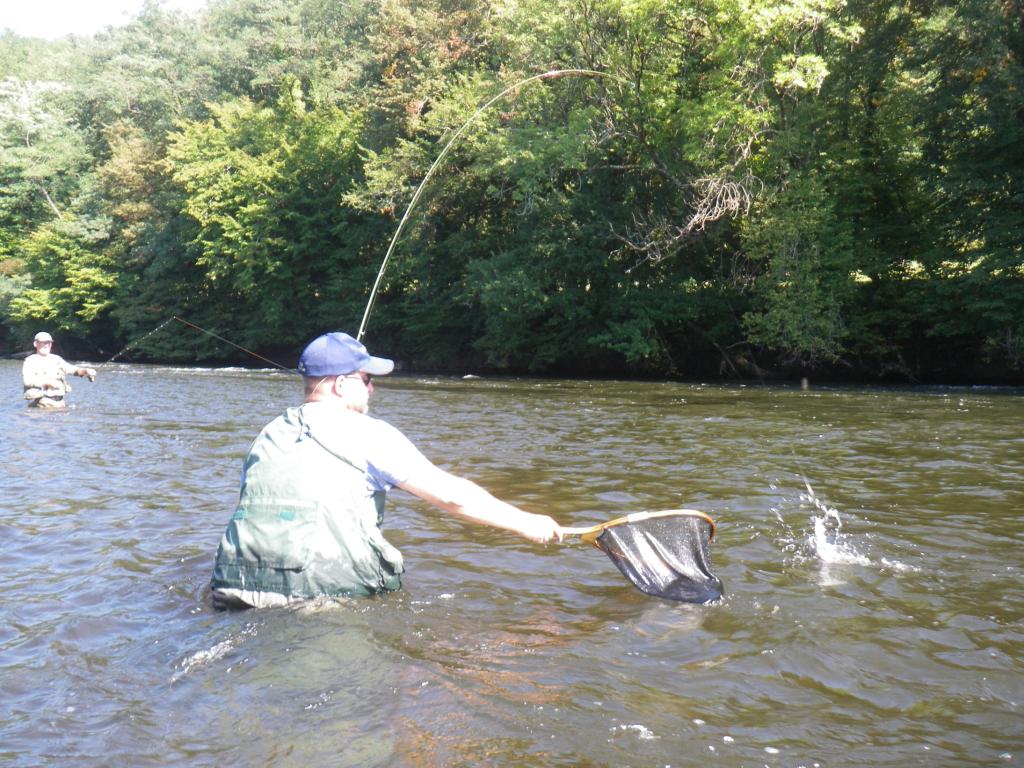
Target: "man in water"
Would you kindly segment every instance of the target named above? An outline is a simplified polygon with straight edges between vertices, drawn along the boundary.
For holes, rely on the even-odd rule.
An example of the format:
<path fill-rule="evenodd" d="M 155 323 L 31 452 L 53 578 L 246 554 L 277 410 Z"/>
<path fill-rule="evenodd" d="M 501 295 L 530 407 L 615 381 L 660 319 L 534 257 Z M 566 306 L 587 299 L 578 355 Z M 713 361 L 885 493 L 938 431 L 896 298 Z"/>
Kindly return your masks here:
<path fill-rule="evenodd" d="M 30 407 L 51 408 L 62 408 L 66 406 L 65 397 L 72 389 L 65 379 L 68 374 L 95 380 L 96 372 L 93 368 L 76 366 L 68 363 L 60 356 L 52 353 L 53 338 L 48 332 L 40 332 L 35 335 L 33 344 L 36 352 L 25 359 L 22 371 L 24 390 L 24 396 Z"/>
<path fill-rule="evenodd" d="M 385 540 L 380 529 L 386 492 L 396 486 L 448 512 L 471 521 L 504 529 L 539 543 L 562 539 L 561 527 L 549 516 L 528 513 L 498 499 L 471 481 L 454 476 L 434 465 L 395 427 L 368 415 L 368 401 L 373 390 L 372 377 L 392 373 L 393 361 L 371 356 L 360 342 L 345 333 L 335 332 L 320 336 L 305 348 L 297 365 L 305 384 L 304 404 L 290 408 L 264 428 L 252 444 L 244 462 L 239 502 L 219 544 L 211 585 L 215 607 L 236 608 L 277 606 L 320 596 L 368 595 L 400 589 L 403 564 L 401 553 Z"/>

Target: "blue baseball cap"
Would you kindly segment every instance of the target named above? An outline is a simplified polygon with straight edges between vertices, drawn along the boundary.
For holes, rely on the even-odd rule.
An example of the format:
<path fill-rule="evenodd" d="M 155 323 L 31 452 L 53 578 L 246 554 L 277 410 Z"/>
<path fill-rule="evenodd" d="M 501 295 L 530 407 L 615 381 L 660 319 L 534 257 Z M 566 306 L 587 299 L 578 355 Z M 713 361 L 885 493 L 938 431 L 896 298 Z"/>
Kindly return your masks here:
<path fill-rule="evenodd" d="M 302 352 L 297 367 L 298 372 L 303 376 L 314 377 L 350 374 L 360 371 L 379 376 L 391 373 L 394 367 L 394 361 L 369 355 L 364 345 L 354 338 L 344 332 L 332 332 L 320 336 L 312 341 Z"/>

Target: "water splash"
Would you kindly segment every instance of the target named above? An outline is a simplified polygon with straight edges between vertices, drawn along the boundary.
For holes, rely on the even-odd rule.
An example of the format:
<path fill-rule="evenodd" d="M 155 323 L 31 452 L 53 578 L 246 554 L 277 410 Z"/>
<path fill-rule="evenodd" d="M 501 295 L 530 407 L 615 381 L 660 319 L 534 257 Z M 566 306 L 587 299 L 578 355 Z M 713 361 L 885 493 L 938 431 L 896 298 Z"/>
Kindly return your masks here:
<path fill-rule="evenodd" d="M 805 476 L 800 475 L 806 492 L 800 492 L 797 500 L 800 508 L 804 510 L 809 506 L 813 511 L 810 518 L 811 528 L 810 533 L 802 525 L 794 527 L 787 519 L 790 505 L 789 499 L 782 499 L 783 504 L 771 507 L 783 534 L 778 539 L 779 544 L 787 554 L 787 558 L 791 564 L 803 564 L 810 560 L 821 565 L 821 583 L 831 585 L 843 584 L 850 571 L 831 566 L 857 565 L 862 566 L 876 566 L 896 574 L 921 571 L 920 567 L 906 564 L 898 560 L 883 556 L 875 560 L 860 551 L 864 545 L 862 538 L 843 532 L 843 519 L 839 511 L 819 497 Z M 778 486 L 772 483 L 772 490 L 777 490 Z"/>
<path fill-rule="evenodd" d="M 871 565 L 871 560 L 857 551 L 850 537 L 842 533 L 843 519 L 835 507 L 830 507 L 818 498 L 805 476 L 804 485 L 808 493 L 800 495 L 800 501 L 810 505 L 821 514 L 812 515 L 810 520 L 815 529 L 808 538 L 808 543 L 821 562 L 830 564 Z"/>
<path fill-rule="evenodd" d="M 870 565 L 872 560 L 857 551 L 851 537 L 841 532 L 842 520 L 837 509 L 828 505 L 818 497 L 805 477 L 804 484 L 807 492 L 799 494 L 801 502 L 809 504 L 820 514 L 812 515 L 813 532 L 808 536 L 808 543 L 820 561 L 826 564 L 841 564 Z"/>
<path fill-rule="evenodd" d="M 632 731 L 636 732 L 638 738 L 642 740 L 654 740 L 659 738 L 652 731 L 642 724 L 621 724 L 611 729 L 613 731 L 617 729 L 620 731 Z"/>

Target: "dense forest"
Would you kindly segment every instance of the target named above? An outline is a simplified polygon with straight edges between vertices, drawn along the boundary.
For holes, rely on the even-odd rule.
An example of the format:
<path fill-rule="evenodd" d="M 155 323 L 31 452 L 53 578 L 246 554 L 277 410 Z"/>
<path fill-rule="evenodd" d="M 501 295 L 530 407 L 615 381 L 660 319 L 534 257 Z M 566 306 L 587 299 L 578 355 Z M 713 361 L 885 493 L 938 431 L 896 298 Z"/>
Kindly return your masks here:
<path fill-rule="evenodd" d="M 93 360 L 259 362 L 213 336 L 168 320 L 174 316 L 290 366 L 304 343 L 325 329 L 356 331 L 398 222 L 409 213 L 382 280 L 364 338 L 371 348 L 416 369 L 598 376 L 775 378 L 801 375 L 861 381 L 1024 382 L 1024 8 L 1018 0 L 213 0 L 198 16 L 170 12 L 151 1 L 132 23 L 94 35 L 47 41 L 0 34 L 0 332 L 8 353 L 29 349 L 34 331 L 52 331 L 63 350 Z M 412 198 L 447 143 L 452 142 L 411 209 Z M 588 71 L 543 79 L 536 75 L 566 69 Z"/>

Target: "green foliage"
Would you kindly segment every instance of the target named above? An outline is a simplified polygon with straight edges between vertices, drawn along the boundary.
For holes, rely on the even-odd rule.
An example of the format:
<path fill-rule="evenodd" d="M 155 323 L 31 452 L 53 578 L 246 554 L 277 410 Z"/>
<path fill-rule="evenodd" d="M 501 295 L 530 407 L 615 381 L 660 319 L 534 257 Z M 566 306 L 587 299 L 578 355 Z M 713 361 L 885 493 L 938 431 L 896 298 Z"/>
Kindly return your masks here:
<path fill-rule="evenodd" d="M 107 312 L 113 303 L 118 278 L 113 263 L 98 247 L 107 233 L 92 229 L 87 221 L 66 217 L 43 226 L 24 242 L 24 254 L 27 270 L 32 276 L 32 284 L 10 301 L 10 319 L 16 323 L 24 325 L 45 325 L 71 331 L 78 335 L 87 335 L 91 326 Z"/>
<path fill-rule="evenodd" d="M 67 87 L 59 82 L 26 82 L 12 76 L 0 82 L 0 208 L 0 226 L 16 232 L 27 232 L 35 225 L 63 215 L 82 185 L 84 176 L 88 173 L 92 160 L 80 136 L 58 103 L 59 96 Z"/>
<path fill-rule="evenodd" d="M 419 367 L 650 375 L 789 375 L 797 371 L 873 377 L 1012 380 L 1024 374 L 1024 198 L 1024 31 L 1020 1 L 940 0 L 927 4 L 873 0 L 426 0 L 219 0 L 194 19 L 149 3 L 132 23 L 87 39 L 49 43 L 0 34 L 0 317 L 8 326 L 45 321 L 107 350 L 138 342 L 133 354 L 176 360 L 239 358 L 213 337 L 163 323 L 176 314 L 249 348 L 291 355 L 307 338 L 328 328 L 356 329 L 389 240 L 433 162 L 458 129 L 466 129 L 428 180 L 389 263 L 369 326 L 369 339 Z M 506 87 L 549 69 L 599 69 L 603 76 L 538 80 L 512 91 L 468 124 L 475 111 Z"/>
<path fill-rule="evenodd" d="M 327 276 L 350 269 L 360 243 L 358 228 L 348 231 L 349 216 L 338 203 L 358 172 L 357 153 L 358 117 L 332 108 L 308 109 L 294 80 L 275 105 L 260 107 L 247 98 L 210 106 L 212 119 L 182 124 L 181 131 L 171 136 L 167 156 L 167 172 L 184 193 L 182 212 L 195 222 L 193 235 L 184 243 L 202 277 L 202 289 L 231 307 L 219 327 L 230 330 L 244 344 L 297 343 L 310 334 L 310 322 L 324 321 L 347 304 L 336 295 L 325 295 Z M 309 319 L 297 323 L 294 312 L 298 302 Z"/>
<path fill-rule="evenodd" d="M 0 264 L 0 317 L 11 317 L 11 302 L 22 295 L 30 285 L 31 280 L 30 276 L 24 269 L 24 263 L 16 259 L 1 259 Z"/>
<path fill-rule="evenodd" d="M 836 362 L 844 351 L 848 330 L 843 319 L 850 296 L 856 261 L 850 228 L 836 217 L 830 206 L 830 197 L 813 176 L 795 180 L 775 199 L 760 207 L 744 224 L 748 257 L 766 265 L 764 273 L 757 279 L 755 308 L 744 316 L 749 340 L 781 352 L 791 360 L 809 367 L 821 361 Z"/>

